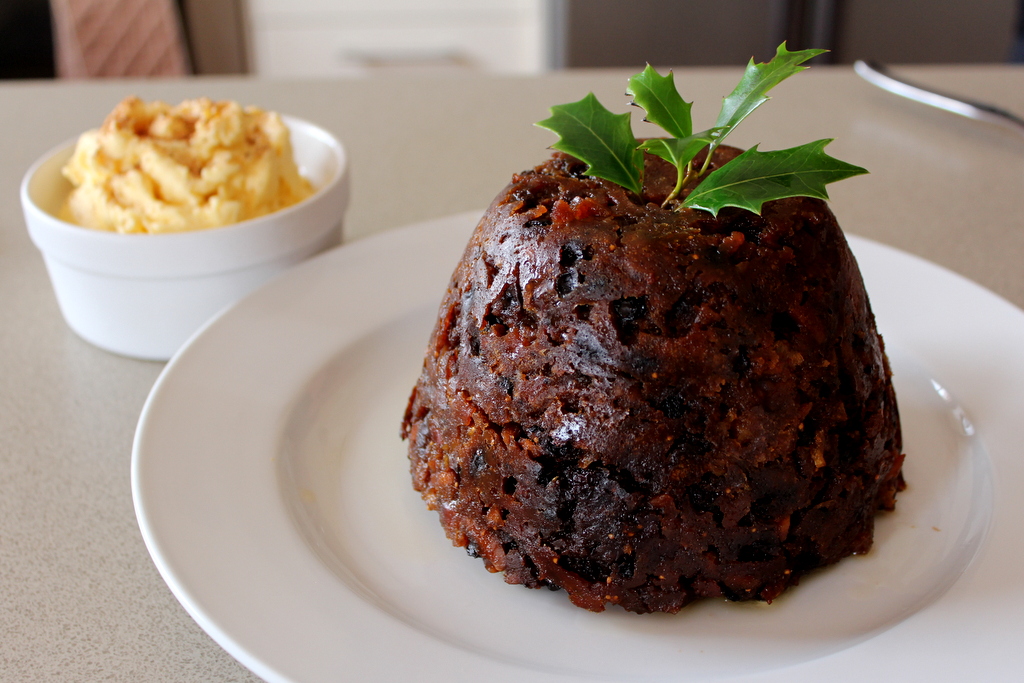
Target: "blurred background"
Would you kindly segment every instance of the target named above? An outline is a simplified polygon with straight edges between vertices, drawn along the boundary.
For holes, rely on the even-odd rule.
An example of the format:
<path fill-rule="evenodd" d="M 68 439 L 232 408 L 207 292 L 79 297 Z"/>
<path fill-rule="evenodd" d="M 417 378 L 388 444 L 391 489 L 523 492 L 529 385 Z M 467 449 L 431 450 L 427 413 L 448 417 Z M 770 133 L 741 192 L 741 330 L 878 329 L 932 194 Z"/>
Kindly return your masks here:
<path fill-rule="evenodd" d="M 371 0 L 0 0 L 0 78 L 64 78 L 239 73 L 275 78 L 350 76 L 400 70 L 439 71 L 477 70 L 526 74 L 564 68 L 708 65 L 739 65 L 751 57 L 765 62 L 784 39 L 791 49 L 822 47 L 832 50 L 818 62 L 846 63 L 865 58 L 890 63 L 963 63 L 1024 61 L 1021 0 Z"/>

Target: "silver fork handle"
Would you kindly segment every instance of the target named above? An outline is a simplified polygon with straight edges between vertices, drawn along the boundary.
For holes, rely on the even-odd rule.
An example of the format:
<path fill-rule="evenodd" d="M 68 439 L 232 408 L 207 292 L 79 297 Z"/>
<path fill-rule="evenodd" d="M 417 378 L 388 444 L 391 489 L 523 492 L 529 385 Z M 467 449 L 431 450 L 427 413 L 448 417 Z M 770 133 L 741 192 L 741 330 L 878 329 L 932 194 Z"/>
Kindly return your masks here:
<path fill-rule="evenodd" d="M 877 63 L 858 60 L 854 63 L 855 72 L 869 82 L 885 90 L 912 100 L 958 114 L 966 117 L 1009 127 L 1024 135 L 1024 120 L 1011 112 L 989 104 L 953 96 L 924 88 L 891 75 L 885 67 Z"/>

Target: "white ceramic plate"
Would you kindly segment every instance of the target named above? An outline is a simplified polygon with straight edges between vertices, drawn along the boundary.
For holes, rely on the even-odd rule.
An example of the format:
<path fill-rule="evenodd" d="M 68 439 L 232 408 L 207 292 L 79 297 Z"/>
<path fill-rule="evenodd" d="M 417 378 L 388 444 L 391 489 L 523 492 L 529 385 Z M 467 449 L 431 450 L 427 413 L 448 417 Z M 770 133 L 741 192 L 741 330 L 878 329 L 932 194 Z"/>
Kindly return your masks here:
<path fill-rule="evenodd" d="M 863 239 L 851 238 L 891 357 L 903 421 L 908 487 L 894 513 L 880 516 L 873 551 L 814 574 L 771 606 L 705 601 L 673 615 L 592 614 L 571 606 L 563 594 L 509 586 L 445 539 L 437 521 L 411 489 L 399 425 L 441 295 L 478 214 L 464 214 L 397 230 L 324 254 L 262 288 L 207 326 L 166 367 L 141 414 L 132 461 L 133 495 L 142 533 L 160 573 L 189 613 L 228 652 L 268 681 L 419 681 L 695 681 L 738 677 L 751 681 L 1010 680 L 1024 665 L 1024 597 L 1020 524 L 1024 517 L 1024 419 L 1024 313 L 975 284 L 925 261 Z"/>

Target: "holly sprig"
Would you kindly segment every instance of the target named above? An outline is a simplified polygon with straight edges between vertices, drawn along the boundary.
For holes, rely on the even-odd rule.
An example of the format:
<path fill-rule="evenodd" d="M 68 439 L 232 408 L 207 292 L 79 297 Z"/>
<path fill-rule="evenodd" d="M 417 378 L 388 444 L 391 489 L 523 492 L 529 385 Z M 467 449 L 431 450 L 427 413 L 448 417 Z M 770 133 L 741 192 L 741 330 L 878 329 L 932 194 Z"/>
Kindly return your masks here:
<path fill-rule="evenodd" d="M 643 191 L 643 152 L 651 153 L 676 166 L 678 180 L 662 206 L 668 206 L 692 180 L 703 179 L 676 208 L 695 208 L 715 214 L 729 205 L 758 213 L 766 201 L 798 196 L 828 198 L 824 185 L 868 171 L 833 158 L 822 150 L 832 139 L 825 139 L 783 150 L 759 152 L 756 145 L 709 174 L 709 165 L 714 151 L 747 116 L 769 99 L 767 92 L 785 79 L 808 68 L 802 64 L 825 50 L 789 51 L 783 42 L 770 62 L 758 64 L 751 59 L 739 84 L 724 100 L 714 127 L 694 133 L 691 115 L 692 104 L 685 101 L 676 88 L 672 71 L 663 76 L 650 66 L 629 79 L 626 94 L 632 97 L 631 103 L 645 110 L 645 120 L 663 128 L 671 137 L 638 141 L 632 133 L 629 114 L 612 114 L 590 93 L 578 102 L 551 107 L 551 117 L 535 124 L 556 133 L 560 139 L 551 147 L 575 156 L 588 165 L 584 173 L 614 182 L 639 195 Z M 708 152 L 699 168 L 693 161 L 704 148 Z"/>

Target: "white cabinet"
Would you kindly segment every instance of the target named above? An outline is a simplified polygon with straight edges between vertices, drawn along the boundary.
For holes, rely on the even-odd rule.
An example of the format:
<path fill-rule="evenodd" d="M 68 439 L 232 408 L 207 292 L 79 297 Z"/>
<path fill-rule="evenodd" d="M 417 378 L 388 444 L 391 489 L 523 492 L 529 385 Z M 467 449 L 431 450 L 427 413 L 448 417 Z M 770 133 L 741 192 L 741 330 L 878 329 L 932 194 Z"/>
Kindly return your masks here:
<path fill-rule="evenodd" d="M 509 73 L 534 73 L 543 70 L 547 63 L 545 0 L 248 0 L 247 13 L 251 31 L 250 50 L 253 73 L 263 77 L 314 77 L 363 74 L 385 69 L 473 69 Z"/>

